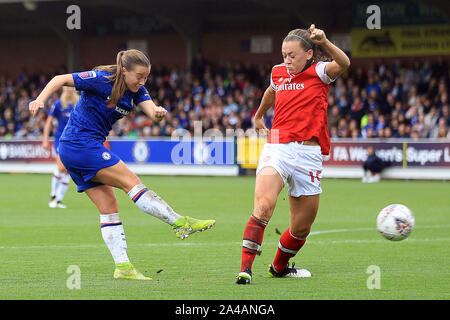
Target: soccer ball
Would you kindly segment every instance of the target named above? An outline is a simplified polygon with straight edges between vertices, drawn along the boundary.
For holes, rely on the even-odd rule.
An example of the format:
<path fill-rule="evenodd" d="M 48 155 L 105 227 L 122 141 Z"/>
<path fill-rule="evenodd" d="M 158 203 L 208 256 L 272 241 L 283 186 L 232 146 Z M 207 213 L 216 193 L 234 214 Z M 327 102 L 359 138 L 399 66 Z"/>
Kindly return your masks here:
<path fill-rule="evenodd" d="M 395 241 L 399 241 L 407 238 L 411 232 L 414 227 L 415 221 L 414 215 L 411 210 L 407 207 L 401 204 L 391 204 L 381 210 L 377 217 L 377 228 L 381 235 L 385 238 L 389 240 Z"/>

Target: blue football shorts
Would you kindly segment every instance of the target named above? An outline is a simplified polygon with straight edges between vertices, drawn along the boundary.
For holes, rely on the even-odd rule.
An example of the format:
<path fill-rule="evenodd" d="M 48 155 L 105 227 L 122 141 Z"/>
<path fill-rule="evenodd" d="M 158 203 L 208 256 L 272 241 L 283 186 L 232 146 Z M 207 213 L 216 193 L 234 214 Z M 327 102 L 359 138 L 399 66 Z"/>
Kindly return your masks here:
<path fill-rule="evenodd" d="M 59 155 L 59 137 L 55 137 L 54 142 L 54 147 L 55 153 Z"/>
<path fill-rule="evenodd" d="M 112 166 L 118 163 L 121 159 L 104 146 L 101 142 L 95 141 L 60 141 L 59 146 L 59 156 L 66 169 L 77 186 L 77 191 L 82 192 L 90 188 L 101 185 L 102 183 L 90 181 L 98 171 L 104 168 Z"/>

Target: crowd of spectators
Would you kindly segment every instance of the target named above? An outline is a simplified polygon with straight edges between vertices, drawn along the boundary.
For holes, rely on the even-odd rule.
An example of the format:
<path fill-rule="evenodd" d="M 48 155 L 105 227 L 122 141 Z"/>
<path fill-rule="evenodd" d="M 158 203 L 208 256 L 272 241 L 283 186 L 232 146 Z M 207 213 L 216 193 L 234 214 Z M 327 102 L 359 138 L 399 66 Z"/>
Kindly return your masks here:
<path fill-rule="evenodd" d="M 450 114 L 448 94 L 450 87 L 449 77 L 450 73 L 449 65 L 443 60 L 433 63 L 427 60 L 421 61 L 417 60 L 409 67 L 402 66 L 400 62 L 396 62 L 390 65 L 379 65 L 366 68 L 359 67 L 354 69 L 346 76 L 338 78 L 335 85 L 330 87 L 328 102 L 328 124 L 331 137 L 358 138 L 449 138 Z"/>
<path fill-rule="evenodd" d="M 450 113 L 448 96 L 450 88 L 450 69 L 446 60 L 442 59 L 434 62 L 427 60 L 418 60 L 409 65 L 399 60 L 388 64 L 375 64 L 364 67 L 351 67 L 349 71 L 339 77 L 330 87 L 328 99 L 328 125 L 331 138 L 446 138 L 450 138 Z M 139 111 L 134 111 L 114 125 L 110 137 L 141 137 L 168 136 L 189 132 L 194 135 L 194 126 L 201 124 L 202 133 L 211 128 L 217 134 L 249 135 L 252 130 L 252 118 L 258 107 L 265 89 L 268 88 L 272 64 L 266 64 L 257 66 L 228 61 L 214 66 L 200 56 L 193 63 L 190 71 L 153 66 L 147 87 L 155 103 L 165 107 L 169 111 L 167 117 L 159 123 L 153 123 Z M 41 138 L 46 116 L 46 112 L 39 112 L 37 117 L 30 117 L 28 110 L 28 103 L 35 99 L 47 82 L 56 74 L 65 73 L 64 67 L 45 73 L 34 74 L 24 71 L 15 79 L 0 74 L 0 138 Z M 266 125 L 270 128 L 273 115 L 273 108 L 266 115 Z M 59 97 L 57 93 L 47 102 L 46 109 Z"/>

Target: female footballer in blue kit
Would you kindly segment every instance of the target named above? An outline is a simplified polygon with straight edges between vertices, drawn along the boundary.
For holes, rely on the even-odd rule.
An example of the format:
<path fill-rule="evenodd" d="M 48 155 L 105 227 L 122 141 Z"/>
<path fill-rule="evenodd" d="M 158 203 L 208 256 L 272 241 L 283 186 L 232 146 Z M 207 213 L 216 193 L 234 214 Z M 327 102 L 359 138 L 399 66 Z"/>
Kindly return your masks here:
<path fill-rule="evenodd" d="M 85 192 L 99 210 L 102 236 L 115 262 L 114 278 L 138 279 L 147 280 L 151 279 L 138 272 L 131 263 L 127 255 L 127 246 L 123 227 L 119 217 L 118 205 L 113 187 L 123 190 L 141 210 L 171 225 L 177 238 L 184 239 L 194 232 L 199 232 L 210 228 L 215 224 L 215 220 L 199 220 L 178 214 L 162 199 L 154 192 L 147 188 L 122 160 L 102 145 L 115 122 L 129 113 L 135 104 L 153 121 L 161 121 L 167 112 L 164 108 L 155 105 L 144 86 L 151 69 L 150 61 L 145 54 L 137 50 L 132 49 L 118 52 L 116 65 L 99 66 L 90 71 L 56 76 L 46 86 L 36 100 L 30 102 L 29 109 L 34 116 L 51 95 L 63 86 L 74 87 L 81 92 L 80 98 L 60 139 L 59 151 L 61 160 L 75 183 L 79 192 Z"/>
<path fill-rule="evenodd" d="M 51 191 L 49 205 L 50 208 L 66 208 L 62 201 L 67 191 L 70 180 L 70 176 L 61 161 L 59 155 L 58 146 L 59 148 L 59 140 L 64 129 L 67 123 L 71 113 L 78 100 L 79 97 L 73 87 L 63 86 L 61 97 L 52 106 L 48 114 L 44 129 L 42 147 L 47 150 L 50 150 L 49 137 L 54 119 L 57 119 L 58 123 L 54 136 L 54 148 L 56 153 L 55 157 L 57 166 L 52 176 L 51 187 Z"/>

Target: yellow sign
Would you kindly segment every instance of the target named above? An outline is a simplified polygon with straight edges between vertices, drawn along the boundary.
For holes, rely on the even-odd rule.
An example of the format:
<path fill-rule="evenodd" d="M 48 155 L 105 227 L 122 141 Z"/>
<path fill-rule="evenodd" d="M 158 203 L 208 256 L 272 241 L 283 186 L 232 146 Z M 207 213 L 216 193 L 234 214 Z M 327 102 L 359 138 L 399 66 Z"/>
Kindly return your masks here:
<path fill-rule="evenodd" d="M 381 27 L 381 29 L 354 28 L 351 33 L 352 39 L 352 57 L 381 57 L 404 56 L 437 55 L 450 55 L 450 25 L 432 25 L 428 26 Z"/>
<path fill-rule="evenodd" d="M 241 137 L 237 139 L 237 163 L 241 165 L 242 168 L 249 169 L 256 169 L 257 167 L 259 157 L 262 151 L 264 145 L 268 140 L 265 138 L 257 138 Z"/>

